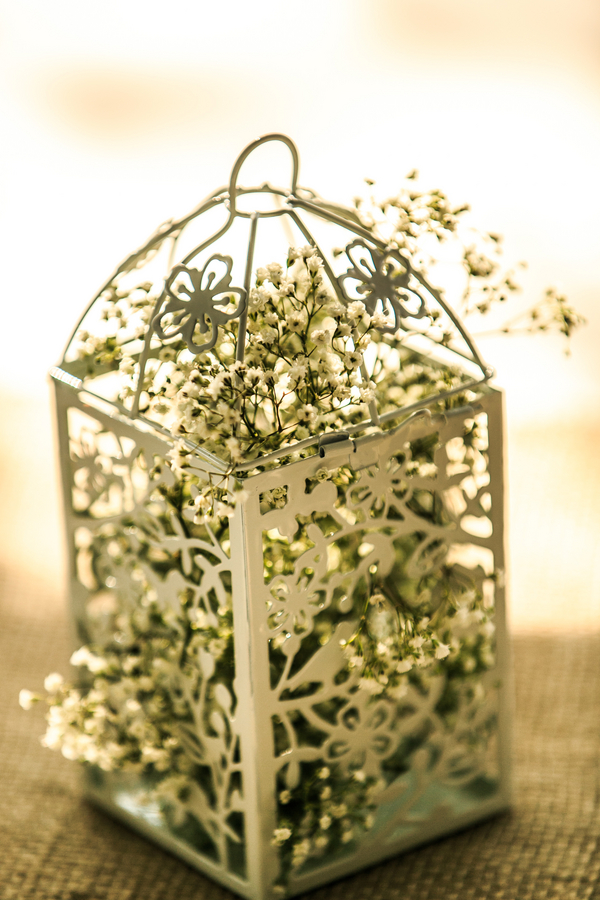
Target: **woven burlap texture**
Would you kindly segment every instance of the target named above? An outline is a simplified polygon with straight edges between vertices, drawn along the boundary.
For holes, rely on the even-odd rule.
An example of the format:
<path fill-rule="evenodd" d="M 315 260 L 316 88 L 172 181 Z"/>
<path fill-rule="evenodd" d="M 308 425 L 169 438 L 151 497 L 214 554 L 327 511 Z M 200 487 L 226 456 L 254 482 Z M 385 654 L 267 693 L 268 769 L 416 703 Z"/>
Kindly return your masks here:
<path fill-rule="evenodd" d="M 480 900 L 523 900 L 600 898 L 599 814 L 600 704 L 600 637 L 554 636 L 530 638 L 522 636 L 514 641 L 516 712 L 514 744 L 515 796 L 513 811 L 312 893 L 313 900 Z M 0 640 L 0 713 L 2 724 L 0 743 L 0 793 L 2 805 L 0 848 L 0 900 L 225 900 L 233 895 L 96 809 L 81 798 L 78 767 L 40 746 L 39 737 L 44 729 L 42 708 L 23 712 L 16 704 L 19 688 L 39 689 L 45 673 L 65 667 L 69 645 L 67 623 L 54 604 L 44 604 L 44 583 L 5 578 L 1 593 L 11 598 L 2 620 Z"/>

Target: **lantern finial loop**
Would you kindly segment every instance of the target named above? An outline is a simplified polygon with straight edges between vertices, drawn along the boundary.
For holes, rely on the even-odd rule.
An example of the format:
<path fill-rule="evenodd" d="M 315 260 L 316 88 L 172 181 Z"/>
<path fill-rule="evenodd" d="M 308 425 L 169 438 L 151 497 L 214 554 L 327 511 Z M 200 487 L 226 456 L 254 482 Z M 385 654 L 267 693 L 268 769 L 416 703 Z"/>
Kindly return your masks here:
<path fill-rule="evenodd" d="M 292 156 L 293 165 L 290 192 L 295 196 L 297 189 L 297 185 L 299 170 L 299 155 L 297 147 L 289 137 L 281 133 L 271 133 L 262 136 L 251 143 L 246 147 L 237 159 L 233 167 L 231 174 L 229 188 L 229 204 L 230 216 L 233 217 L 236 213 L 236 199 L 238 191 L 237 179 L 240 171 L 243 164 L 252 152 L 259 147 L 271 141 L 278 141 L 286 145 L 289 149 Z"/>

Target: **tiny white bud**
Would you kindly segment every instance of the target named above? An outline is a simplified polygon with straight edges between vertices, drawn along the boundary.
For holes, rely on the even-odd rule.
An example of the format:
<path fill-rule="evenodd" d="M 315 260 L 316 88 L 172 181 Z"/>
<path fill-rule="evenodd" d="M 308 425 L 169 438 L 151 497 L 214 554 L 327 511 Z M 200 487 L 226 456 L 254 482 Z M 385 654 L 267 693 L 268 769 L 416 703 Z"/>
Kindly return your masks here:
<path fill-rule="evenodd" d="M 58 673 L 51 673 L 45 678 L 44 683 L 44 687 L 47 692 L 53 694 L 59 690 L 63 683 L 63 677 Z"/>
<path fill-rule="evenodd" d="M 26 689 L 22 689 L 19 693 L 19 705 L 25 710 L 31 709 L 34 704 L 39 701 L 40 697 L 34 693 Z"/>

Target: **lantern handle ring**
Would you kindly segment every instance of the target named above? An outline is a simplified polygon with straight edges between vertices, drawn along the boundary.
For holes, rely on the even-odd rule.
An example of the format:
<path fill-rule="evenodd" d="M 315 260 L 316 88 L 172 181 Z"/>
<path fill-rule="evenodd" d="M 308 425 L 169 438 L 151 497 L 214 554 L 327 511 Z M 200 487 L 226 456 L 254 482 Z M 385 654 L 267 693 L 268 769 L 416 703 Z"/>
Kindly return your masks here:
<path fill-rule="evenodd" d="M 270 133 L 260 137 L 251 143 L 245 148 L 237 159 L 234 165 L 231 173 L 228 196 L 230 217 L 232 218 L 237 214 L 236 203 L 236 199 L 239 189 L 237 182 L 238 175 L 243 164 L 251 153 L 260 146 L 271 141 L 278 141 L 286 145 L 290 151 L 292 158 L 292 175 L 290 191 L 291 195 L 296 195 L 299 170 L 299 155 L 297 147 L 289 137 L 281 133 Z"/>

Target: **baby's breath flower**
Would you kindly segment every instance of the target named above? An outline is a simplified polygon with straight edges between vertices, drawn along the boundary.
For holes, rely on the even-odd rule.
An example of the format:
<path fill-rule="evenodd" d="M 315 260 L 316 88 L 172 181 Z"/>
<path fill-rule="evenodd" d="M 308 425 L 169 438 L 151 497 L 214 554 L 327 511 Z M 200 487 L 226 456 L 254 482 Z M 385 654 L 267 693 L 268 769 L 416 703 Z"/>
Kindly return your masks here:
<path fill-rule="evenodd" d="M 392 323 L 392 319 L 381 311 L 376 311 L 371 317 L 370 324 L 377 329 L 389 327 Z"/>
<path fill-rule="evenodd" d="M 232 437 L 225 440 L 225 445 L 230 454 L 233 461 L 238 462 L 243 459 L 243 454 L 240 442 L 236 437 Z"/>
<path fill-rule="evenodd" d="M 301 384 L 307 376 L 308 366 L 304 363 L 296 363 L 290 367 L 287 374 L 290 382 L 294 384 Z"/>
<path fill-rule="evenodd" d="M 348 400 L 351 396 L 351 392 L 349 388 L 345 385 L 341 384 L 336 384 L 334 391 L 334 397 L 336 400 L 343 401 Z"/>
<path fill-rule="evenodd" d="M 217 411 L 222 417 L 223 424 L 228 427 L 232 427 L 238 424 L 240 420 L 240 412 L 223 401 L 222 401 L 217 404 Z"/>
<path fill-rule="evenodd" d="M 304 404 L 298 408 L 297 414 L 299 422 L 307 422 L 310 424 L 314 424 L 317 419 L 317 410 L 315 406 L 311 404 Z"/>
<path fill-rule="evenodd" d="M 286 317 L 286 324 L 290 331 L 295 332 L 301 332 L 306 326 L 306 317 L 303 311 L 299 310 L 291 310 Z"/>
<path fill-rule="evenodd" d="M 286 277 L 282 277 L 279 283 L 278 288 L 278 295 L 281 297 L 285 297 L 289 295 L 294 294 L 296 287 L 295 282 L 291 279 Z"/>
<path fill-rule="evenodd" d="M 90 672 L 95 673 L 101 672 L 107 668 L 108 664 L 106 660 L 90 652 L 89 648 L 84 646 L 73 653 L 70 659 L 70 663 L 74 666 L 81 667 L 86 667 Z"/>
<path fill-rule="evenodd" d="M 292 837 L 292 832 L 290 828 L 286 827 L 283 827 L 274 829 L 272 843 L 275 846 L 280 846 Z"/>
<path fill-rule="evenodd" d="M 34 704 L 38 702 L 41 698 L 36 694 L 26 689 L 22 689 L 19 693 L 19 705 L 25 710 L 31 709 Z"/>
<path fill-rule="evenodd" d="M 265 267 L 267 273 L 266 277 L 274 284 L 277 285 L 281 279 L 283 274 L 283 270 L 282 266 L 278 263 L 270 263 Z"/>
<path fill-rule="evenodd" d="M 348 317 L 352 319 L 360 319 L 366 313 L 366 309 L 365 304 L 361 301 L 353 301 L 348 304 L 347 311 Z"/>
<path fill-rule="evenodd" d="M 127 375 L 133 375 L 135 371 L 136 367 L 135 361 L 129 357 L 124 357 L 121 361 L 119 365 L 119 369 L 122 374 Z"/>
<path fill-rule="evenodd" d="M 264 344 L 268 345 L 272 344 L 277 340 L 278 336 L 278 330 L 269 326 L 266 326 L 261 329 L 259 334 L 261 339 Z"/>
<path fill-rule="evenodd" d="M 376 386 L 374 382 L 370 381 L 365 387 L 360 387 L 359 392 L 360 398 L 363 403 L 369 403 L 375 400 L 376 394 Z"/>
<path fill-rule="evenodd" d="M 491 668 L 495 662 L 495 658 L 491 648 L 487 647 L 483 647 L 480 652 L 480 659 L 482 664 L 487 668 Z"/>
<path fill-rule="evenodd" d="M 56 725 L 50 725 L 41 739 L 41 743 L 45 748 L 56 750 L 60 749 L 63 739 L 63 732 L 61 728 Z M 31 707 L 26 706 L 22 708 L 27 709 Z"/>
<path fill-rule="evenodd" d="M 310 850 L 311 846 L 310 840 L 308 838 L 304 838 L 304 839 L 296 844 L 293 849 L 295 854 L 299 855 L 306 856 Z"/>
<path fill-rule="evenodd" d="M 333 374 L 331 370 L 330 362 L 330 358 L 326 356 L 320 359 L 317 365 L 317 370 L 318 374 L 324 378 L 329 378 Z"/>
<path fill-rule="evenodd" d="M 214 378 L 210 384 L 206 387 L 206 393 L 214 400 L 216 400 L 222 392 L 227 373 L 221 370 Z"/>
<path fill-rule="evenodd" d="M 488 639 L 492 637 L 495 633 L 496 629 L 494 623 L 489 620 L 482 624 L 480 630 L 483 635 Z"/>
<path fill-rule="evenodd" d="M 152 404 L 152 408 L 154 412 L 161 416 L 166 415 L 170 412 L 171 408 L 171 404 L 163 397 L 158 397 L 153 400 Z"/>
<path fill-rule="evenodd" d="M 308 270 L 312 273 L 316 273 L 323 269 L 323 262 L 317 254 L 313 253 L 311 256 L 306 259 L 306 263 Z"/>
<path fill-rule="evenodd" d="M 328 303 L 325 309 L 326 313 L 331 316 L 335 319 L 345 318 L 346 314 L 346 308 L 339 300 L 335 299 Z"/>
<path fill-rule="evenodd" d="M 311 334 L 311 339 L 315 345 L 326 345 L 331 341 L 332 333 L 325 329 L 314 329 Z"/>
<path fill-rule="evenodd" d="M 194 628 L 200 629 L 204 629 L 208 628 L 209 622 L 206 612 L 200 608 L 189 609 L 187 615 Z"/>
<path fill-rule="evenodd" d="M 253 388 L 258 386 L 262 382 L 263 374 L 263 370 L 257 367 L 251 367 L 247 369 L 244 375 L 244 381 L 248 386 Z"/>
<path fill-rule="evenodd" d="M 249 295 L 249 307 L 250 311 L 262 311 L 271 298 L 270 292 L 263 287 L 252 288 Z M 263 271 L 265 280 L 268 277 L 266 271 L 259 269 L 257 272 L 257 278 L 259 272 Z"/>
<path fill-rule="evenodd" d="M 352 654 L 349 659 L 349 664 L 351 668 L 355 668 L 362 669 L 365 664 L 365 659 L 362 655 L 358 655 Z"/>
<path fill-rule="evenodd" d="M 342 818 L 347 815 L 348 809 L 346 803 L 341 803 L 331 807 L 332 814 L 337 818 Z"/>
<path fill-rule="evenodd" d="M 63 677 L 58 673 L 51 673 L 45 678 L 44 683 L 44 687 L 47 692 L 51 694 L 57 693 L 63 685 L 64 681 Z"/>
<path fill-rule="evenodd" d="M 345 353 L 343 358 L 344 364 L 347 369 L 354 370 L 359 368 L 363 361 L 363 355 L 358 351 L 354 350 Z"/>
<path fill-rule="evenodd" d="M 384 686 L 372 678 L 368 677 L 361 677 L 359 681 L 359 688 L 373 695 L 379 695 L 384 690 Z"/>
<path fill-rule="evenodd" d="M 213 657 L 217 658 L 221 656 L 224 652 L 227 646 L 227 642 L 222 638 L 216 638 L 209 642 L 208 647 L 209 651 Z"/>
<path fill-rule="evenodd" d="M 402 674 L 406 673 L 412 669 L 414 662 L 410 659 L 406 658 L 399 661 L 396 666 L 396 672 Z"/>

